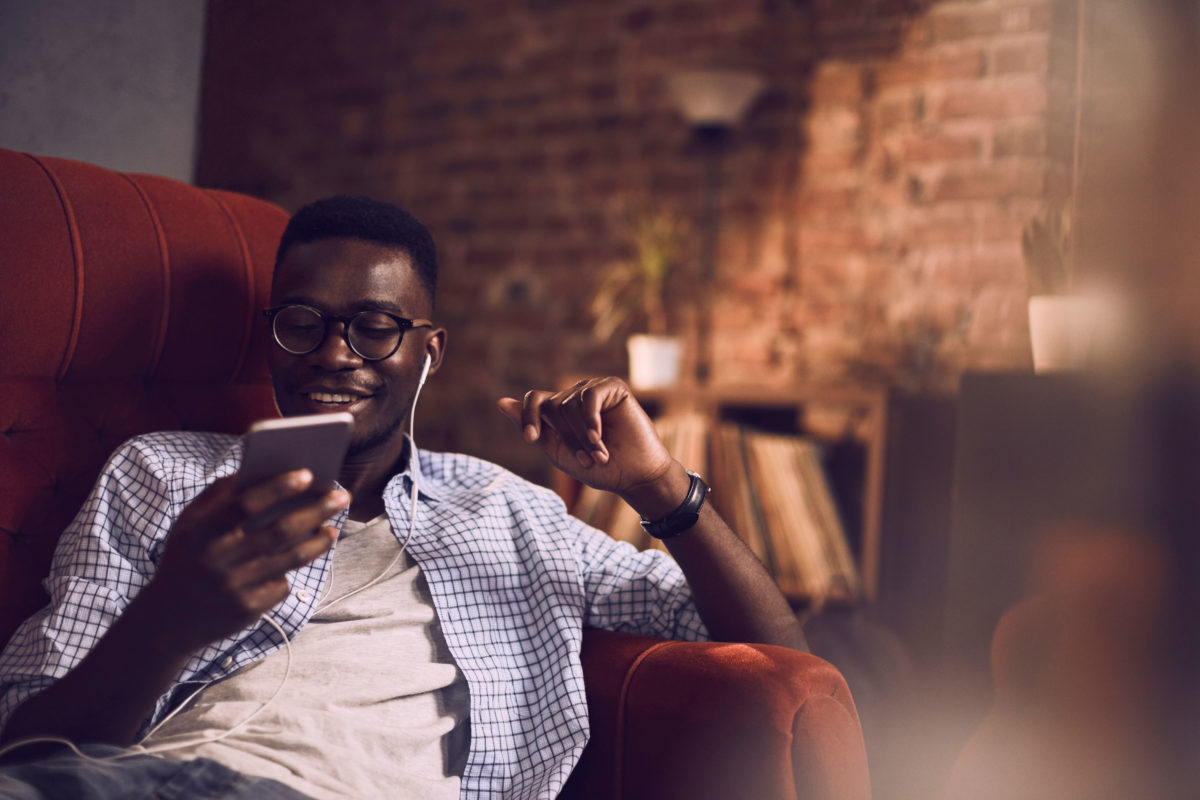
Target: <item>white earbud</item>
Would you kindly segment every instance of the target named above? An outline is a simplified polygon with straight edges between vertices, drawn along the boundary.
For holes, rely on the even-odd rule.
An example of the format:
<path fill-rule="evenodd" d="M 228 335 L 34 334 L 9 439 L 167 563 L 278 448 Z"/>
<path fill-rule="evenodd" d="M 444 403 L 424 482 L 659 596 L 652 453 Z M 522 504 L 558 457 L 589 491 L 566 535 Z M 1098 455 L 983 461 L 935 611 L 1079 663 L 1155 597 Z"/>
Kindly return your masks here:
<path fill-rule="evenodd" d="M 418 388 L 423 387 L 428 377 L 431 368 L 432 360 L 431 354 L 427 353 L 419 379 Z"/>

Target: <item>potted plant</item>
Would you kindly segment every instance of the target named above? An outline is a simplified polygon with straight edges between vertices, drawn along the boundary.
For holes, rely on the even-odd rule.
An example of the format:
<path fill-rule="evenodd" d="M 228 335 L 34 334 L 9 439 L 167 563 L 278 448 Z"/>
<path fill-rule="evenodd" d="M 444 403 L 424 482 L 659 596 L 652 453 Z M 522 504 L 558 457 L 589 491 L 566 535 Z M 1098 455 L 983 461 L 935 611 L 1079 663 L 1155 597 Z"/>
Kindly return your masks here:
<path fill-rule="evenodd" d="M 1077 333 L 1079 326 L 1077 300 L 1071 293 L 1074 277 L 1074 267 L 1072 255 L 1072 222 L 1069 206 L 1054 204 L 1027 222 L 1022 234 L 1022 250 L 1027 270 L 1029 292 L 1028 309 L 1034 371 L 1039 373 L 1079 367 L 1081 357 Z"/>
<path fill-rule="evenodd" d="M 640 322 L 646 332 L 630 334 L 627 341 L 630 364 L 630 382 L 635 388 L 648 389 L 675 385 L 680 379 L 684 348 L 682 338 L 669 335 L 665 294 L 668 278 L 678 265 L 683 235 L 683 225 L 677 216 L 666 211 L 628 215 L 632 256 L 609 264 L 591 306 L 595 322 L 592 332 L 597 339 L 607 341 L 620 331 L 630 329 Z"/>

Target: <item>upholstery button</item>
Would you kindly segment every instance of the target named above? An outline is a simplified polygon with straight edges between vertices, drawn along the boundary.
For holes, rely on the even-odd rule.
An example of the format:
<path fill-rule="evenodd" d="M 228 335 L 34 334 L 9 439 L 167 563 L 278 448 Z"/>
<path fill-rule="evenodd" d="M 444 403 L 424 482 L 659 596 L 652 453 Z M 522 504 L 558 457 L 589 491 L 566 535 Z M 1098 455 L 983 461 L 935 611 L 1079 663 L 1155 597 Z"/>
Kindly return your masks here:
<path fill-rule="evenodd" d="M 301 590 L 296 593 L 296 598 L 302 602 L 307 602 L 311 598 L 311 594 L 305 590 Z"/>

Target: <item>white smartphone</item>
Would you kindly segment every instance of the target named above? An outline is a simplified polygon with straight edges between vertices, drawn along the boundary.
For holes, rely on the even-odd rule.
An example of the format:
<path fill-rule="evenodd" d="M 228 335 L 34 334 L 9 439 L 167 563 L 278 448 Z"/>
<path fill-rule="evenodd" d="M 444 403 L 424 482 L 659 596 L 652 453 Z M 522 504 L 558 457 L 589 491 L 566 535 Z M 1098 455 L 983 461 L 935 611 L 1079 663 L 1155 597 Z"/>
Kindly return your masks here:
<path fill-rule="evenodd" d="M 261 421 L 252 425 L 246 434 L 243 464 L 237 474 L 237 487 L 242 488 L 292 470 L 308 468 L 314 477 L 311 491 L 297 498 L 277 505 L 246 523 L 243 527 L 248 530 L 264 526 L 305 501 L 305 496 L 329 490 L 339 474 L 348 447 L 354 419 L 349 413 L 340 412 Z"/>

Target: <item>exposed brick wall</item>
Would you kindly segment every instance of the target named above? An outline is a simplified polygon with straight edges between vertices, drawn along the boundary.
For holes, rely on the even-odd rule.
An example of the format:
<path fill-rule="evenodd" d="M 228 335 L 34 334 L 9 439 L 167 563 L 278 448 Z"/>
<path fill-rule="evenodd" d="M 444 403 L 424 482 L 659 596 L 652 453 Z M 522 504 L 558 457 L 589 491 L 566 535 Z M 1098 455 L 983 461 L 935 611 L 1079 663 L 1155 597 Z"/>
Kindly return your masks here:
<path fill-rule="evenodd" d="M 731 141 L 725 164 L 713 329 L 715 380 L 778 383 L 809 377 L 885 380 L 912 388 L 951 388 L 963 368 L 1026 364 L 1025 282 L 1019 249 L 1019 228 L 1061 177 L 1061 155 L 1053 149 L 1052 0 L 927 2 L 875 0 L 694 0 L 690 2 L 433 0 L 425 3 L 240 2 L 211 0 L 198 181 L 264 196 L 292 208 L 323 194 L 360 191 L 399 202 L 428 223 L 439 241 L 444 276 L 438 318 L 452 333 L 449 365 L 432 385 L 420 423 L 429 444 L 478 453 L 537 476 L 537 455 L 521 450 L 486 408 L 500 394 L 553 384 L 564 373 L 624 372 L 623 342 L 593 342 L 585 308 L 606 264 L 626 253 L 619 223 L 622 199 L 663 205 L 690 219 L 700 212 L 703 156 L 671 105 L 662 79 L 677 67 L 714 65 L 752 68 L 768 79 L 770 90 Z"/>

